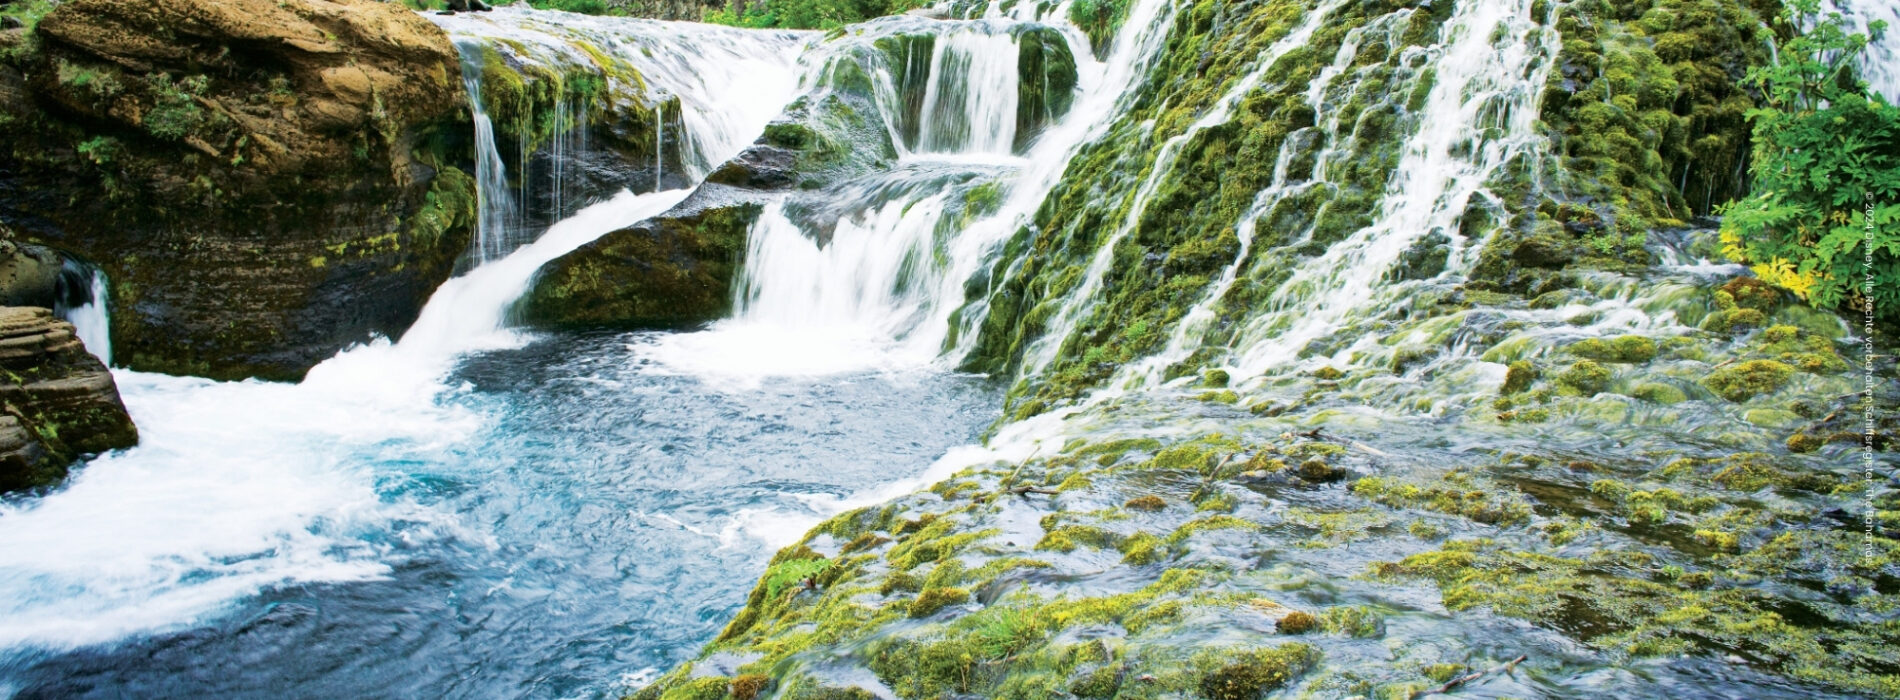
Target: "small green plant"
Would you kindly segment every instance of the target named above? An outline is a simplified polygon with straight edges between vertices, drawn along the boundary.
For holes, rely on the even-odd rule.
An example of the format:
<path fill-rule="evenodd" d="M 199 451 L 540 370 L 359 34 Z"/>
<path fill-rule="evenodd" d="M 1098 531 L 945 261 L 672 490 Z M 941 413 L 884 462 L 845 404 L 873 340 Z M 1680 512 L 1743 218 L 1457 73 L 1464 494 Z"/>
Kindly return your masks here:
<path fill-rule="evenodd" d="M 158 137 L 171 140 L 180 140 L 195 133 L 207 124 L 206 111 L 197 103 L 197 98 L 208 90 L 208 77 L 196 75 L 175 81 L 168 73 L 156 73 L 145 78 L 155 104 L 144 116 L 143 123 L 148 132 Z"/>
<path fill-rule="evenodd" d="M 76 152 L 97 165 L 108 165 L 121 153 L 121 146 L 117 140 L 107 136 L 95 136 L 78 144 L 75 148 Z"/>
<path fill-rule="evenodd" d="M 1822 308 L 1872 304 L 1879 316 L 1900 318 L 1900 110 L 1850 76 L 1853 62 L 1871 38 L 1877 39 L 1887 29 L 1882 21 L 1869 24 L 1869 34 L 1848 34 L 1839 15 L 1820 16 L 1817 0 L 1793 0 L 1786 5 L 1781 20 L 1790 27 L 1811 27 L 1779 44 L 1776 63 L 1751 70 L 1745 81 L 1762 93 L 1764 105 L 1747 113 L 1753 123 L 1754 149 L 1750 171 L 1755 176 L 1751 195 L 1722 209 L 1721 239 L 1725 255 L 1752 267 L 1757 276 Z"/>
<path fill-rule="evenodd" d="M 768 598 L 777 598 L 785 591 L 795 587 L 803 587 L 807 579 L 813 579 L 830 567 L 833 562 L 822 559 L 794 559 L 774 565 L 768 572 L 765 580 Z"/>

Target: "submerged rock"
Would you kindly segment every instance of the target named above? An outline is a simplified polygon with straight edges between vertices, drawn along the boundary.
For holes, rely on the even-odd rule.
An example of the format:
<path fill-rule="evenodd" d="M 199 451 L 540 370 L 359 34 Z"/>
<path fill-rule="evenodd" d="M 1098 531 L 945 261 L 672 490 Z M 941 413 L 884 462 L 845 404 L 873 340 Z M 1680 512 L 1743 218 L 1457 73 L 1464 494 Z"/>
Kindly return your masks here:
<path fill-rule="evenodd" d="M 10 146 L 0 150 L 0 215 L 27 239 L 99 263 L 113 283 L 114 330 L 120 358 L 135 369 L 210 376 L 291 379 L 348 344 L 404 330 L 464 249 L 475 206 L 473 181 L 448 164 L 463 103 L 456 54 L 441 29 L 397 4 L 358 0 L 278 2 L 274 0 L 70 0 L 42 17 L 35 28 L 0 36 L 7 51 L 0 73 L 0 132 Z"/>
<path fill-rule="evenodd" d="M 0 492 L 55 484 L 65 476 L 68 465 L 80 455 L 133 446 L 138 442 L 138 432 L 121 401 L 111 373 L 79 342 L 70 323 L 55 319 L 49 309 L 29 307 L 0 307 Z"/>

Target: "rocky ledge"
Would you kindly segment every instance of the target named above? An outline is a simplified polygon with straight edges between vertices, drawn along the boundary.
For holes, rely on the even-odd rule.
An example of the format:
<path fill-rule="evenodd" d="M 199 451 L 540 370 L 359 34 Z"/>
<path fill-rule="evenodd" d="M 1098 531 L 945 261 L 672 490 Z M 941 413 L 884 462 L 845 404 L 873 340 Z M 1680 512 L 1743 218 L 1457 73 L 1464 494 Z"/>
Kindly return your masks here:
<path fill-rule="evenodd" d="M 69 0 L 0 32 L 0 218 L 26 240 L 101 265 L 112 283 L 113 333 L 118 358 L 135 369 L 210 376 L 293 379 L 349 343 L 404 330 L 465 248 L 476 205 L 473 180 L 454 166 L 467 141 L 458 55 L 441 29 L 398 4 L 363 0 Z"/>
<path fill-rule="evenodd" d="M 65 477 L 67 466 L 80 455 L 133 446 L 138 442 L 138 433 L 121 400 L 111 373 L 80 343 L 71 324 L 54 318 L 50 309 L 27 307 L 0 307 L 0 492 L 50 485 Z"/>

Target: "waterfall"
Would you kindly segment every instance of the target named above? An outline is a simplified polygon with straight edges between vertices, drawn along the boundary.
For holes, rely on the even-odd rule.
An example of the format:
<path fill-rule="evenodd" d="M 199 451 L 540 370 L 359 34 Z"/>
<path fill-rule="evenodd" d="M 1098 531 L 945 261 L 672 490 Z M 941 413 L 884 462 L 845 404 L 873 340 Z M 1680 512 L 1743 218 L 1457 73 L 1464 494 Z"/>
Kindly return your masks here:
<path fill-rule="evenodd" d="M 842 186 L 823 208 L 837 214 L 837 225 L 815 236 L 802 228 L 786 203 L 769 205 L 750 231 L 746 263 L 735 291 L 735 315 L 706 333 L 669 336 L 654 350 L 658 360 L 698 373 L 727 372 L 742 375 L 826 374 L 855 369 L 952 365 L 968 352 L 985 299 L 966 296 L 964 285 L 980 270 L 993 263 L 1005 242 L 1029 220 L 1081 146 L 1101 134 L 1134 94 L 1138 80 L 1163 43 L 1175 9 L 1165 0 L 1146 0 L 1133 5 L 1128 23 L 1106 61 L 1095 63 L 1078 29 L 1060 28 L 1078 67 L 1079 92 L 1066 117 L 1054 121 L 1020 159 L 1008 155 L 1017 137 L 1018 49 L 1010 21 L 932 21 L 906 17 L 878 21 L 894 32 L 929 32 L 936 38 L 924 83 L 914 158 L 901 158 L 895 170 Z M 870 70 L 884 128 L 901 154 L 905 151 L 898 86 L 887 69 Z M 996 197 L 994 210 L 972 216 L 967 207 L 980 195 Z M 806 75 L 824 76 L 824 65 Z"/>
<path fill-rule="evenodd" d="M 1511 158 L 1544 145 L 1535 128 L 1542 87 L 1560 41 L 1555 32 L 1544 28 L 1531 16 L 1533 0 L 1500 1 L 1462 0 L 1442 30 L 1432 86 L 1417 116 L 1418 128 L 1406 141 L 1373 223 L 1329 247 L 1324 254 L 1299 266 L 1270 296 L 1269 307 L 1251 316 L 1236 339 L 1237 356 L 1228 369 L 1235 378 L 1253 377 L 1292 367 L 1308 343 L 1329 336 L 1368 313 L 1377 313 L 1398 291 L 1383 279 L 1410 244 L 1433 232 L 1448 237 L 1457 247 L 1472 242 L 1459 241 L 1459 219 L 1490 178 Z"/>
<path fill-rule="evenodd" d="M 935 41 L 920 119 L 917 151 L 931 153 L 1010 154 L 1016 135 L 1019 88 L 1018 51 L 1014 38 L 1007 34 L 970 31 L 949 33 Z"/>
<path fill-rule="evenodd" d="M 112 350 L 110 338 L 109 285 L 105 273 L 97 267 L 77 262 L 69 258 L 64 261 L 58 280 L 58 292 L 55 296 L 55 316 L 71 323 L 86 349 L 108 366 L 112 364 Z"/>
<path fill-rule="evenodd" d="M 1890 104 L 1900 103 L 1900 5 L 1888 0 L 1825 0 L 1820 7 L 1824 17 L 1828 13 L 1840 13 L 1844 20 L 1844 29 L 1849 33 L 1866 34 L 1874 21 L 1884 21 L 1887 26 L 1884 36 L 1879 41 L 1870 41 L 1855 62 L 1861 78 L 1867 81 L 1870 90 L 1885 97 Z"/>
<path fill-rule="evenodd" d="M 1067 297 L 1049 326 L 1050 330 L 1032 346 L 1029 357 L 1024 364 L 1026 373 L 1038 372 L 1053 362 L 1065 339 L 1090 309 L 1112 263 L 1117 244 L 1134 230 L 1162 181 L 1170 172 L 1184 145 L 1203 130 L 1226 123 L 1240 100 L 1258 88 L 1266 73 L 1279 58 L 1296 49 L 1302 48 L 1332 10 L 1342 4 L 1342 0 L 1328 0 L 1307 13 L 1299 26 L 1263 51 L 1248 74 L 1235 83 L 1209 110 L 1184 131 L 1167 140 L 1135 192 L 1127 213 L 1119 224 L 1096 249 L 1078 289 Z"/>
<path fill-rule="evenodd" d="M 490 262 L 535 239 L 541 229 L 585 204 L 568 174 L 571 161 L 588 158 L 610 145 L 589 135 L 593 127 L 616 132 L 626 117 L 652 114 L 652 178 L 622 179 L 597 197 L 604 197 L 621 187 L 664 189 L 668 161 L 678 162 L 685 180 L 696 182 L 748 144 L 791 97 L 796 84 L 796 59 L 809 37 L 797 32 L 757 32 L 710 25 L 538 12 L 521 5 L 450 16 L 430 15 L 457 44 L 474 123 L 480 227 L 471 249 L 471 263 Z M 546 114 L 518 115 L 525 123 L 498 125 L 519 133 L 542 133 L 547 141 L 539 145 L 518 138 L 512 173 L 484 96 L 483 73 L 496 56 L 523 80 L 553 82 L 539 89 L 555 93 Z M 613 179 L 612 168 L 577 167 L 601 178 Z M 669 144 L 665 120 L 676 115 L 679 130 Z M 530 211 L 549 211 L 549 218 L 532 221 Z"/>
<path fill-rule="evenodd" d="M 302 383 L 230 382 L 122 371 L 115 376 L 141 431 L 140 446 L 100 456 L 51 496 L 0 504 L 0 636 L 0 650 L 66 649 L 197 624 L 265 591 L 328 583 L 390 579 L 394 562 L 412 548 L 450 541 L 493 547 L 493 535 L 474 531 L 458 515 L 434 510 L 375 473 L 391 463 L 452 473 L 467 459 L 443 457 L 481 435 L 488 418 L 451 399 L 459 389 L 445 381 L 464 352 L 519 346 L 528 336 L 508 329 L 507 312 L 545 262 L 673 206 L 688 193 L 683 189 L 614 195 L 552 225 L 536 240 L 519 226 L 488 116 L 480 107 L 480 80 L 465 81 L 474 105 L 483 218 L 473 268 L 440 286 L 400 342 L 381 340 L 344 350 L 312 369 Z M 667 90 L 686 113 L 674 140 L 698 145 L 684 163 L 700 171 L 737 154 L 791 98 L 796 86 L 792 56 L 800 42 L 784 34 L 626 21 L 642 37 L 675 45 L 654 50 L 648 82 Z M 107 354 L 105 277 L 88 267 L 61 314 L 75 322 L 91 351 Z M 496 29 L 538 23 L 536 12 L 506 9 L 439 19 Z M 601 36 L 598 44 L 632 56 L 642 54 L 638 43 Z"/>
<path fill-rule="evenodd" d="M 512 247 L 511 231 L 520 228 L 517 209 L 491 121 L 482 98 L 480 71 L 482 58 L 479 45 L 465 42 L 458 45 L 463 63 L 464 83 L 470 105 L 475 136 L 475 159 L 478 209 L 477 226 L 471 252 L 475 263 L 483 263 L 499 257 Z"/>

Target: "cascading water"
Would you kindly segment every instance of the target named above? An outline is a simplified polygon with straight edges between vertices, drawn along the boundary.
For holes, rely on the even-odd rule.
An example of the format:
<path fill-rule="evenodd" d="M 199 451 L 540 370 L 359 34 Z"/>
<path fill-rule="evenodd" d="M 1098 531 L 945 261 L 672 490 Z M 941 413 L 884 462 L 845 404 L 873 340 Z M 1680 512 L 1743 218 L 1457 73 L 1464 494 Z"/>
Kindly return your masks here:
<path fill-rule="evenodd" d="M 293 686 L 345 695 L 443 695 L 478 675 L 478 692 L 563 697 L 617 687 L 621 675 L 672 662 L 703 633 L 691 608 L 629 625 L 618 606 L 591 601 L 577 617 L 559 614 L 567 602 L 620 590 L 725 589 L 744 577 L 697 581 L 688 573 L 613 562 L 633 552 L 652 551 L 654 562 L 695 558 L 713 570 L 753 566 L 760 547 L 792 534 L 772 512 L 805 507 L 785 494 L 750 487 L 747 474 L 770 473 L 783 484 L 808 479 L 798 461 L 759 460 L 757 454 L 815 454 L 837 464 L 882 465 L 854 441 L 748 446 L 812 431 L 770 431 L 745 421 L 723 440 L 737 460 L 697 478 L 699 496 L 671 490 L 684 463 L 664 457 L 674 443 L 705 440 L 706 401 L 675 402 L 676 411 L 655 410 L 669 393 L 703 391 L 698 383 L 626 363 L 625 343 L 580 340 L 579 355 L 612 363 L 583 372 L 621 389 L 575 399 L 566 372 L 536 380 L 551 383 L 549 391 L 490 383 L 481 367 L 508 367 L 512 376 L 538 377 L 544 370 L 524 335 L 506 328 L 507 310 L 542 264 L 608 232 L 664 211 L 688 193 L 686 189 L 619 195 L 585 208 L 512 251 L 490 236 L 479 249 L 488 262 L 442 285 L 402 340 L 352 348 L 319 365 L 299 384 L 212 381 L 120 371 L 117 383 L 143 434 L 140 447 L 95 458 L 56 492 L 0 504 L 0 691 L 71 695 L 68 678 L 109 676 L 120 693 L 163 696 L 216 687 L 227 696 Z M 672 49 L 646 56 L 638 41 L 600 43 L 650 61 L 651 79 L 681 105 L 685 164 L 699 172 L 737 153 L 792 96 L 794 36 L 631 22 L 652 42 L 671 34 Z M 917 437 L 917 461 L 971 438 L 987 399 L 961 379 L 834 395 L 799 413 L 847 413 L 884 402 L 933 407 L 899 428 Z M 602 635 L 649 650 L 581 673 L 540 664 Z M 539 520 L 572 509 L 613 515 L 592 545 L 548 541 Z M 496 206 L 511 188 L 499 168 L 483 174 L 484 234 L 516 235 Z M 271 649 L 296 657 L 244 676 L 189 670 Z M 795 406 L 774 395 L 751 401 L 726 400 L 733 415 L 791 415 Z M 418 655 L 367 661 L 348 650 L 383 646 L 392 627 Z M 869 474 L 843 467 L 811 490 L 855 488 Z M 642 441 L 617 438 L 622 417 L 647 405 Z M 80 325 L 104 327 L 103 305 L 78 304 L 65 311 Z M 490 29 L 535 23 L 538 12 L 495 12 Z M 497 155 L 483 114 L 476 114 L 483 159 Z M 583 441 L 553 449 L 546 438 L 565 434 Z M 599 575 L 554 570 L 591 561 Z M 91 298 L 104 300 L 104 278 L 92 274 Z M 594 461 L 602 444 L 621 444 L 606 461 Z M 708 604 L 726 606 L 738 592 L 726 591 Z"/>
<path fill-rule="evenodd" d="M 921 113 L 917 152 L 935 153 L 1009 154 L 1015 142 L 1020 78 L 1017 60 L 1019 54 L 1014 39 L 1006 33 L 952 32 L 938 38 L 934 45 Z"/>
<path fill-rule="evenodd" d="M 63 265 L 59 280 L 60 289 L 55 300 L 54 315 L 73 324 L 77 336 L 88 350 L 109 367 L 112 361 L 112 349 L 110 339 L 109 286 L 105 273 L 97 268 L 67 259 Z"/>
<path fill-rule="evenodd" d="M 748 384 L 763 375 L 824 374 L 863 368 L 891 369 L 957 363 L 968 350 L 985 300 L 965 298 L 964 285 L 979 270 L 993 263 L 1003 244 L 1032 215 L 1082 143 L 1099 135 L 1118 107 L 1132 98 L 1137 79 L 1159 49 L 1174 8 L 1168 2 L 1148 1 L 1131 6 L 1127 27 L 1102 63 L 1093 62 L 1082 34 L 1072 27 L 1061 27 L 1068 51 L 1076 58 L 1079 90 L 1067 115 L 1048 124 L 1021 159 L 1008 156 L 1018 139 L 1019 43 L 1024 26 L 998 20 L 938 21 L 896 17 L 871 24 L 890 34 L 935 36 L 928 62 L 905 57 L 911 66 L 928 66 L 929 75 L 907 77 L 923 85 L 914 152 L 906 146 L 906 107 L 888 64 L 871 64 L 881 116 L 901 161 L 897 169 L 845 185 L 841 193 L 816 206 L 838 212 L 837 225 L 821 242 L 788 216 L 785 205 L 771 205 L 751 231 L 746 269 L 735 293 L 735 316 L 706 333 L 674 335 L 654 349 L 661 362 L 695 371 L 737 373 Z M 819 49 L 806 76 L 826 76 L 829 61 L 853 59 L 849 43 Z"/>
<path fill-rule="evenodd" d="M 1418 116 L 1419 130 L 1407 141 L 1374 223 L 1332 246 L 1318 259 L 1301 266 L 1271 297 L 1270 308 L 1253 316 L 1236 340 L 1237 355 L 1230 368 L 1235 377 L 1253 377 L 1292 366 L 1301 350 L 1397 292 L 1383 278 L 1411 243 L 1434 231 L 1458 243 L 1458 223 L 1469 202 L 1508 160 L 1545 143 L 1535 128 L 1542 87 L 1558 46 L 1558 37 L 1532 16 L 1533 2 L 1519 2 L 1459 2 L 1443 31 L 1443 47 L 1433 63 L 1435 79 Z"/>
<path fill-rule="evenodd" d="M 474 262 L 492 261 L 533 239 L 551 220 L 537 223 L 531 213 L 544 209 L 556 220 L 587 203 L 576 176 L 605 177 L 592 159 L 614 139 L 589 137 L 597 129 L 630 138 L 621 119 L 644 113 L 639 127 L 652 130 L 635 145 L 651 151 L 651 178 L 621 179 L 619 187 L 662 189 L 677 175 L 677 187 L 695 183 L 757 136 L 757 126 L 777 114 L 796 84 L 795 61 L 807 38 L 796 32 L 748 32 L 724 27 L 532 11 L 524 6 L 435 18 L 458 45 L 475 124 L 476 174 L 481 225 L 472 248 Z M 491 97 L 495 87 L 481 84 L 490 71 L 518 71 L 500 79 L 507 81 L 537 80 L 553 83 L 538 89 L 554 94 L 541 123 L 523 111 L 521 95 Z M 495 125 L 489 107 L 491 99 L 508 99 L 519 124 Z M 501 132 L 516 134 L 514 162 L 521 172 L 510 172 Z M 666 122 L 674 118 L 681 132 L 669 141 Z M 668 174 L 668 162 L 678 162 L 681 172 Z M 546 143 L 530 143 L 531 134 L 542 134 Z"/>
<path fill-rule="evenodd" d="M 1239 80 L 1203 115 L 1184 131 L 1168 139 L 1162 146 L 1147 174 L 1135 190 L 1126 215 L 1115 230 L 1109 234 L 1091 259 L 1079 288 L 1066 299 L 1050 325 L 1050 331 L 1031 348 L 1029 359 L 1025 363 L 1025 372 L 1034 374 L 1045 368 L 1053 361 L 1063 342 L 1094 301 L 1113 260 L 1116 247 L 1138 224 L 1150 201 L 1180 154 L 1182 147 L 1203 130 L 1226 123 L 1239 100 L 1258 88 L 1265 73 L 1281 57 L 1305 44 L 1339 2 L 1327 2 L 1308 12 L 1301 24 L 1286 36 L 1270 45 L 1257 60 L 1253 70 Z"/>

